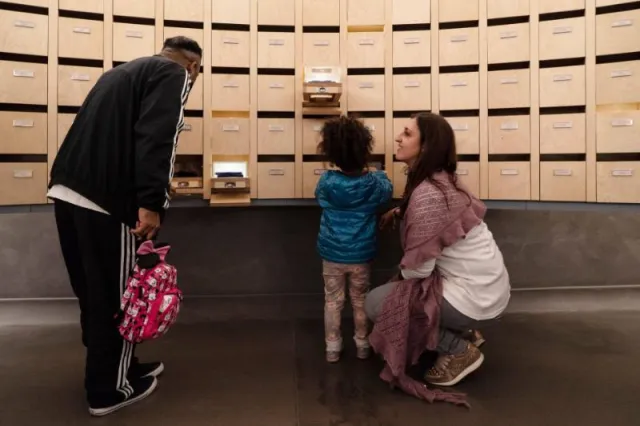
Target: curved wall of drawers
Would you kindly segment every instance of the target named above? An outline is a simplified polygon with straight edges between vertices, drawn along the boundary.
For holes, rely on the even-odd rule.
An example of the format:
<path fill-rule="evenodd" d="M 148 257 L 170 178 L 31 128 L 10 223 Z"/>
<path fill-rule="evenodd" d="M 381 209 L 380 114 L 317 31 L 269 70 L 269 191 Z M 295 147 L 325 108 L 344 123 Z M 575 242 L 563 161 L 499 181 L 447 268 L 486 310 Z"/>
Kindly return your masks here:
<path fill-rule="evenodd" d="M 35 0 L 0 1 L 0 158 L 0 205 L 45 204 L 47 176 L 56 152 L 88 90 L 104 71 L 132 59 L 159 51 L 165 37 L 182 34 L 198 40 L 205 52 L 201 77 L 194 87 L 187 106 L 187 127 L 179 142 L 179 158 L 197 162 L 205 177 L 203 194 L 209 193 L 212 158 L 246 156 L 253 199 L 312 198 L 315 186 L 326 165 L 315 153 L 322 117 L 304 116 L 302 108 L 302 73 L 305 65 L 340 65 L 344 70 L 343 112 L 361 115 L 375 135 L 374 161 L 382 164 L 395 183 L 395 195 L 403 193 L 403 165 L 394 161 L 394 136 L 413 112 L 428 110 L 446 115 L 456 132 L 460 164 L 459 177 L 483 199 L 621 203 L 640 203 L 640 1 L 617 0 Z"/>

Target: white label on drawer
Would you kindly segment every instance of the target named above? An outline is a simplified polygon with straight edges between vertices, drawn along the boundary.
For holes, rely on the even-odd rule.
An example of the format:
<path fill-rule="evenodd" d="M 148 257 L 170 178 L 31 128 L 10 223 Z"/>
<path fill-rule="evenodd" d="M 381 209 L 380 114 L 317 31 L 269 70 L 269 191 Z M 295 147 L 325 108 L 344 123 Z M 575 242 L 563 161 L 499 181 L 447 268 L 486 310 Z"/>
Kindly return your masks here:
<path fill-rule="evenodd" d="M 285 42 L 285 40 L 283 39 L 269 39 L 268 44 L 271 46 L 284 46 Z"/>
<path fill-rule="evenodd" d="M 315 125 L 313 128 L 314 131 L 319 132 L 322 130 L 322 125 Z"/>
<path fill-rule="evenodd" d="M 75 33 L 84 34 L 91 34 L 91 29 L 86 27 L 74 27 L 72 31 Z"/>
<path fill-rule="evenodd" d="M 469 84 L 465 81 L 454 81 L 453 83 L 452 81 L 451 87 L 465 87 Z"/>
<path fill-rule="evenodd" d="M 611 173 L 612 176 L 617 177 L 629 177 L 633 176 L 633 173 L 634 171 L 630 169 L 616 169 L 618 170 L 613 170 Z"/>
<path fill-rule="evenodd" d="M 404 40 L 404 44 L 408 44 L 406 45 L 413 44 L 420 44 L 421 42 L 420 38 L 405 38 Z"/>
<path fill-rule="evenodd" d="M 569 121 L 567 122 L 557 122 L 553 123 L 553 128 L 556 129 L 569 129 L 573 128 L 573 122 Z"/>
<path fill-rule="evenodd" d="M 420 87 L 421 85 L 419 81 L 407 81 L 409 82 L 405 82 L 404 87 L 407 88 L 413 88 Z"/>
<path fill-rule="evenodd" d="M 232 44 L 237 45 L 235 44 L 240 44 L 240 43 L 239 39 L 235 38 L 230 38 L 226 37 L 224 38 L 223 39 L 223 44 Z"/>
<path fill-rule="evenodd" d="M 183 128 L 183 131 L 192 131 L 192 125 L 190 124 L 185 124 Z"/>
<path fill-rule="evenodd" d="M 138 31 L 127 31 L 126 30 L 125 35 L 127 38 L 136 38 L 140 39 L 144 38 L 144 34 L 142 32 Z"/>
<path fill-rule="evenodd" d="M 223 88 L 238 88 L 239 86 L 239 84 L 234 82 L 228 82 L 223 84 Z"/>
<path fill-rule="evenodd" d="M 456 124 L 452 125 L 453 130 L 456 131 L 468 131 L 469 129 L 469 125 L 465 123 L 463 124 Z"/>
<path fill-rule="evenodd" d="M 560 27 L 554 27 L 553 30 L 553 34 L 564 34 L 571 33 L 573 32 L 573 28 L 570 26 L 562 26 Z"/>
<path fill-rule="evenodd" d="M 29 28 L 35 28 L 36 26 L 37 25 L 33 22 L 18 20 L 14 21 L 14 27 Z"/>
<path fill-rule="evenodd" d="M 612 78 L 616 78 L 627 77 L 634 75 L 633 74 L 631 70 L 615 70 L 610 73 L 610 77 Z"/>
<path fill-rule="evenodd" d="M 323 47 L 331 45 L 329 44 L 331 43 L 327 40 L 319 40 L 321 41 L 316 41 L 312 44 L 317 47 Z"/>
<path fill-rule="evenodd" d="M 562 74 L 558 75 L 554 75 L 553 77 L 553 81 L 555 82 L 559 82 L 570 81 L 573 79 L 573 76 L 570 74 Z"/>
<path fill-rule="evenodd" d="M 518 35 L 517 31 L 508 31 L 504 32 L 501 32 L 500 34 L 500 38 L 503 39 L 508 39 L 517 38 L 518 36 Z"/>
<path fill-rule="evenodd" d="M 284 84 L 280 83 L 273 83 L 269 85 L 269 88 L 274 89 L 282 89 L 284 88 Z"/>
<path fill-rule="evenodd" d="M 568 169 L 554 169 L 553 171 L 553 175 L 556 176 L 571 176 L 573 175 L 572 170 Z"/>
<path fill-rule="evenodd" d="M 452 43 L 459 42 L 464 42 L 468 41 L 469 36 L 466 34 L 461 34 L 459 35 L 455 35 L 450 38 L 450 42 L 454 42 Z"/>
<path fill-rule="evenodd" d="M 614 28 L 625 27 L 634 25 L 633 24 L 633 19 L 621 19 L 623 20 L 619 20 L 612 22 L 611 27 Z"/>
<path fill-rule="evenodd" d="M 71 75 L 71 80 L 76 81 L 90 81 L 90 76 L 85 74 L 79 74 L 75 73 Z"/>
<path fill-rule="evenodd" d="M 325 173 L 327 171 L 324 169 L 315 169 L 314 171 L 314 175 L 321 175 Z"/>
<path fill-rule="evenodd" d="M 370 89 L 374 88 L 374 83 L 372 82 L 361 82 L 363 83 L 359 83 L 359 88 L 362 89 Z"/>
<path fill-rule="evenodd" d="M 33 178 L 33 170 L 23 169 L 21 170 L 14 170 L 13 173 L 13 177 L 15 178 L 22 179 L 26 179 Z"/>
<path fill-rule="evenodd" d="M 222 127 L 222 131 L 225 132 L 237 132 L 240 130 L 240 126 L 236 124 L 224 124 Z"/>
<path fill-rule="evenodd" d="M 359 45 L 375 45 L 375 40 L 370 38 L 364 38 L 359 40 Z"/>
<path fill-rule="evenodd" d="M 374 125 L 365 125 L 366 128 L 371 132 L 375 132 L 376 129 Z"/>
<path fill-rule="evenodd" d="M 274 176 L 284 176 L 285 174 L 285 173 L 284 169 L 270 169 L 268 172 L 269 175 Z"/>
<path fill-rule="evenodd" d="M 465 176 L 469 174 L 469 171 L 464 169 L 460 169 L 456 171 L 456 174 L 461 176 Z"/>
<path fill-rule="evenodd" d="M 518 175 L 519 173 L 520 172 L 516 169 L 501 169 L 501 175 L 510 176 Z"/>
<path fill-rule="evenodd" d="M 34 127 L 34 121 L 29 119 L 15 119 L 17 120 L 13 120 L 13 127 L 18 127 L 29 128 Z"/>
<path fill-rule="evenodd" d="M 500 79 L 500 84 L 504 85 L 509 84 L 518 84 L 518 78 L 516 77 L 512 77 L 510 78 L 506 78 Z"/>
<path fill-rule="evenodd" d="M 621 119 L 615 119 L 611 121 L 611 126 L 614 127 L 629 127 L 634 125 L 634 120 L 630 118 L 623 118 Z"/>
<path fill-rule="evenodd" d="M 519 128 L 519 123 L 517 122 L 505 122 L 501 124 L 501 130 L 518 130 Z"/>
<path fill-rule="evenodd" d="M 284 132 L 284 126 L 280 125 L 269 125 L 268 128 L 269 132 Z"/>
<path fill-rule="evenodd" d="M 16 77 L 29 78 L 33 78 L 36 76 L 35 75 L 34 71 L 30 70 L 13 69 L 13 76 Z"/>

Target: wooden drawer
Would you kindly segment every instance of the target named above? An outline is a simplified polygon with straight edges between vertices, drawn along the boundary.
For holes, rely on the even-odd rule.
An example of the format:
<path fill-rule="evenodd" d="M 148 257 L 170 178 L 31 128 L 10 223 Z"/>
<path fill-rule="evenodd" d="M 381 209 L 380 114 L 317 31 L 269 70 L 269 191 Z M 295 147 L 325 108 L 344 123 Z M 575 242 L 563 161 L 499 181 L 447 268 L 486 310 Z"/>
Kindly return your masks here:
<path fill-rule="evenodd" d="M 540 22 L 539 33 L 539 51 L 541 60 L 548 60 L 568 58 L 581 58 L 586 56 L 586 22 L 584 17 Z"/>
<path fill-rule="evenodd" d="M 502 18 L 524 16 L 528 16 L 530 13 L 530 4 L 529 0 L 487 0 L 487 7 L 488 19 Z"/>
<path fill-rule="evenodd" d="M 217 23 L 224 23 L 250 25 L 250 0 L 216 0 L 212 2 L 212 22 Z"/>
<path fill-rule="evenodd" d="M 46 196 L 48 179 L 48 172 L 47 163 L 0 163 L 0 205 L 9 205 L 46 204 L 47 200 Z"/>
<path fill-rule="evenodd" d="M 632 3 L 638 0 L 596 0 L 596 7 L 600 7 L 607 6 L 623 4 L 628 3 Z"/>
<path fill-rule="evenodd" d="M 47 154 L 47 113 L 0 111 L 0 133 L 3 137 L 0 140 L 0 154 Z"/>
<path fill-rule="evenodd" d="M 439 52 L 440 66 L 469 65 L 479 64 L 479 37 L 478 28 L 460 28 L 456 29 L 441 30 L 439 36 Z"/>
<path fill-rule="evenodd" d="M 439 79 L 440 101 L 440 110 L 468 110 L 479 109 L 479 73 L 474 72 L 472 73 L 462 73 L 440 74 Z"/>
<path fill-rule="evenodd" d="M 103 68 L 68 66 L 58 66 L 58 105 L 65 106 L 81 106 L 89 93 L 97 81 L 103 73 Z"/>
<path fill-rule="evenodd" d="M 10 3 L 24 5 L 30 6 L 43 7 L 48 8 L 49 4 L 49 0 L 3 0 L 7 3 Z"/>
<path fill-rule="evenodd" d="M 521 108 L 530 106 L 530 69 L 521 69 L 519 70 L 491 71 L 488 77 L 488 104 L 490 109 L 501 108 Z"/>
<path fill-rule="evenodd" d="M 579 10 L 585 9 L 585 0 L 538 0 L 539 4 L 539 12 L 542 14 L 552 13 L 564 11 Z"/>
<path fill-rule="evenodd" d="M 479 137 L 480 133 L 479 128 L 479 117 L 448 117 L 447 120 L 451 126 L 455 134 L 456 142 L 456 148 L 457 154 L 479 154 Z"/>
<path fill-rule="evenodd" d="M 141 57 L 154 55 L 155 51 L 155 30 L 154 26 L 119 23 L 113 23 L 113 60 L 119 62 L 126 62 Z"/>
<path fill-rule="evenodd" d="M 393 0 L 393 14 L 392 21 L 394 25 L 420 24 L 429 23 L 431 22 L 431 0 Z"/>
<path fill-rule="evenodd" d="M 75 119 L 76 114 L 58 114 L 57 120 L 58 124 L 57 128 L 58 130 L 58 137 L 57 146 L 59 150 Z"/>
<path fill-rule="evenodd" d="M 302 6 L 303 8 L 303 26 L 340 26 L 340 0 L 303 0 Z"/>
<path fill-rule="evenodd" d="M 325 66 L 329 64 L 340 64 L 340 35 L 336 33 L 303 33 L 303 62 L 305 66 Z"/>
<path fill-rule="evenodd" d="M 372 134 L 374 142 L 372 150 L 373 154 L 385 154 L 385 118 L 363 118 L 362 121 Z"/>
<path fill-rule="evenodd" d="M 586 162 L 540 162 L 540 199 L 543 201 L 585 202 L 586 202 Z"/>
<path fill-rule="evenodd" d="M 636 52 L 640 51 L 640 9 L 608 14 L 597 15 L 596 20 L 596 55 L 602 55 L 624 53 Z"/>
<path fill-rule="evenodd" d="M 552 115 L 540 115 L 540 154 L 561 154 L 586 153 L 586 118 L 585 114 L 556 114 Z"/>
<path fill-rule="evenodd" d="M 457 174 L 458 179 L 462 186 L 468 189 L 471 193 L 477 197 L 479 197 L 480 191 L 480 164 L 477 162 L 458 162 L 456 176 Z"/>
<path fill-rule="evenodd" d="M 515 24 L 489 27 L 488 32 L 488 62 L 491 64 L 521 62 L 530 60 L 530 27 L 528 22 L 521 24 Z"/>
<path fill-rule="evenodd" d="M 212 109 L 220 111 L 249 111 L 250 97 L 250 84 L 248 75 L 227 74 L 212 74 Z"/>
<path fill-rule="evenodd" d="M 541 107 L 586 105 L 586 77 L 585 66 L 573 66 L 571 67 L 550 68 L 540 69 L 540 103 Z"/>
<path fill-rule="evenodd" d="M 204 135 L 204 122 L 203 118 L 197 117 L 185 117 L 185 126 L 179 137 L 177 148 L 177 154 L 184 155 L 202 155 L 203 151 Z"/>
<path fill-rule="evenodd" d="M 332 169 L 329 163 L 317 162 L 303 162 L 303 175 L 302 179 L 303 187 L 303 198 L 315 198 L 315 191 L 319 180 L 322 175 L 328 170 Z"/>
<path fill-rule="evenodd" d="M 403 194 L 405 189 L 407 179 L 406 172 L 407 167 L 405 163 L 399 162 L 393 162 L 393 199 L 402 199 Z"/>
<path fill-rule="evenodd" d="M 274 119 L 258 118 L 258 155 L 288 155 L 295 154 L 295 124 L 294 119 Z"/>
<path fill-rule="evenodd" d="M 204 30 L 200 29 L 186 28 L 172 27 L 164 26 L 164 35 L 165 39 L 178 36 L 184 36 L 192 39 L 196 41 L 201 47 L 204 46 Z"/>
<path fill-rule="evenodd" d="M 291 69 L 295 67 L 295 33 L 289 33 L 258 32 L 258 68 L 282 68 Z"/>
<path fill-rule="evenodd" d="M 104 13 L 103 0 L 58 0 L 59 9 L 64 10 L 68 10 L 86 12 L 92 13 L 103 14 Z"/>
<path fill-rule="evenodd" d="M 384 32 L 373 32 L 371 33 L 363 32 L 348 33 L 348 68 L 381 68 L 385 66 Z"/>
<path fill-rule="evenodd" d="M 640 203 L 640 162 L 599 162 L 597 165 L 597 201 L 607 203 Z"/>
<path fill-rule="evenodd" d="M 295 76 L 270 75 L 258 75 L 258 111 L 294 111 L 295 107 Z"/>
<path fill-rule="evenodd" d="M 489 154 L 523 154 L 531 152 L 531 128 L 529 116 L 503 116 L 499 117 L 489 117 Z"/>
<path fill-rule="evenodd" d="M 213 118 L 211 126 L 211 146 L 213 155 L 248 155 L 250 152 L 250 122 L 248 118 Z"/>
<path fill-rule="evenodd" d="M 439 1 L 439 22 L 446 22 L 475 21 L 479 20 L 479 1 L 459 0 L 431 0 L 434 1 Z"/>
<path fill-rule="evenodd" d="M 393 90 L 393 107 L 394 111 L 422 111 L 431 109 L 431 76 L 428 74 L 401 74 L 393 76 L 394 87 Z"/>
<path fill-rule="evenodd" d="M 257 195 L 259 199 L 289 199 L 295 197 L 295 163 L 290 162 L 286 163 L 269 163 L 258 163 Z"/>
<path fill-rule="evenodd" d="M 212 65 L 218 67 L 237 67 L 248 68 L 250 65 L 250 33 L 241 31 L 214 30 L 212 33 Z"/>
<path fill-rule="evenodd" d="M 602 153 L 635 153 L 640 152 L 640 110 L 631 110 L 627 111 L 603 112 L 597 112 L 597 152 Z"/>
<path fill-rule="evenodd" d="M 349 26 L 366 25 L 385 25 L 385 0 L 347 0 L 347 18 Z"/>
<path fill-rule="evenodd" d="M 531 180 L 530 173 L 530 162 L 491 162 L 489 165 L 489 198 L 496 200 L 530 200 L 530 184 Z"/>
<path fill-rule="evenodd" d="M 295 0 L 258 0 L 258 25 L 286 25 L 290 26 L 295 25 Z"/>
<path fill-rule="evenodd" d="M 104 58 L 103 51 L 104 46 L 103 33 L 103 22 L 71 18 L 59 18 L 59 41 L 58 56 L 66 58 L 93 59 L 99 60 Z"/>
<path fill-rule="evenodd" d="M 196 81 L 191 89 L 185 108 L 188 110 L 203 110 L 203 77 L 201 73 L 199 77 Z"/>
<path fill-rule="evenodd" d="M 431 42 L 430 31 L 402 31 L 393 33 L 393 67 L 423 67 L 431 65 Z"/>
<path fill-rule="evenodd" d="M 629 62 L 625 62 L 601 64 L 596 65 L 596 100 L 598 105 L 625 103 L 635 103 L 640 102 L 640 61 L 633 61 Z"/>
<path fill-rule="evenodd" d="M 385 111 L 385 79 L 384 75 L 351 75 L 347 77 L 348 85 L 347 96 L 349 111 Z"/>
<path fill-rule="evenodd" d="M 0 103 L 15 103 L 22 104 L 47 105 L 47 64 L 28 63 L 8 61 L 0 61 Z"/>
<path fill-rule="evenodd" d="M 143 18 L 155 18 L 155 0 L 138 0 L 134 1 L 128 0 L 113 0 L 113 12 L 114 16 L 142 17 Z"/>
<path fill-rule="evenodd" d="M 204 0 L 164 0 L 164 16 L 165 20 L 200 22 L 204 22 Z M 216 3 L 216 1 L 211 3 Z"/>
<path fill-rule="evenodd" d="M 318 145 L 321 139 L 321 131 L 325 121 L 324 119 L 303 119 L 303 155 L 314 155 L 318 154 Z"/>
<path fill-rule="evenodd" d="M 0 38 L 0 51 L 5 53 L 26 54 L 44 56 L 48 56 L 48 17 L 45 15 L 41 15 L 5 10 L 0 10 L 0 28 L 3 28 Z"/>

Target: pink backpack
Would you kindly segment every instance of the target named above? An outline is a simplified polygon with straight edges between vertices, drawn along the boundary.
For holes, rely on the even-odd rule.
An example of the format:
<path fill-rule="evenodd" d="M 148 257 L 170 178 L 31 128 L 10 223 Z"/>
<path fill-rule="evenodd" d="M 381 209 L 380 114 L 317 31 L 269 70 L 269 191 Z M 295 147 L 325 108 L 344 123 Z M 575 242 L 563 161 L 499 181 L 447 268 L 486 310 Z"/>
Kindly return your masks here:
<path fill-rule="evenodd" d="M 141 343 L 148 340 L 152 340 L 164 335 L 177 319 L 182 299 L 182 293 L 177 286 L 177 271 L 175 267 L 165 262 L 165 258 L 170 249 L 169 245 L 160 245 L 156 247 L 152 241 L 145 241 L 137 251 L 138 258 L 135 266 L 128 280 L 127 286 L 121 300 L 121 306 L 119 331 L 123 338 L 132 343 Z"/>

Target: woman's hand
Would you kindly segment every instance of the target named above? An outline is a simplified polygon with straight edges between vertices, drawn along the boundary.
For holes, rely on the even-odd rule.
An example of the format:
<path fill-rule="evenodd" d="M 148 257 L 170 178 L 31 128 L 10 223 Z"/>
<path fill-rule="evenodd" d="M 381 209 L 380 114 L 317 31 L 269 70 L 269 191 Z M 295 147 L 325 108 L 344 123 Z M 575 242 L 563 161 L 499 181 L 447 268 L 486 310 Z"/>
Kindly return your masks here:
<path fill-rule="evenodd" d="M 387 228 L 391 225 L 392 229 L 396 229 L 396 222 L 397 216 L 399 212 L 399 208 L 394 208 L 385 213 L 381 218 L 379 226 L 381 230 L 383 230 Z"/>

